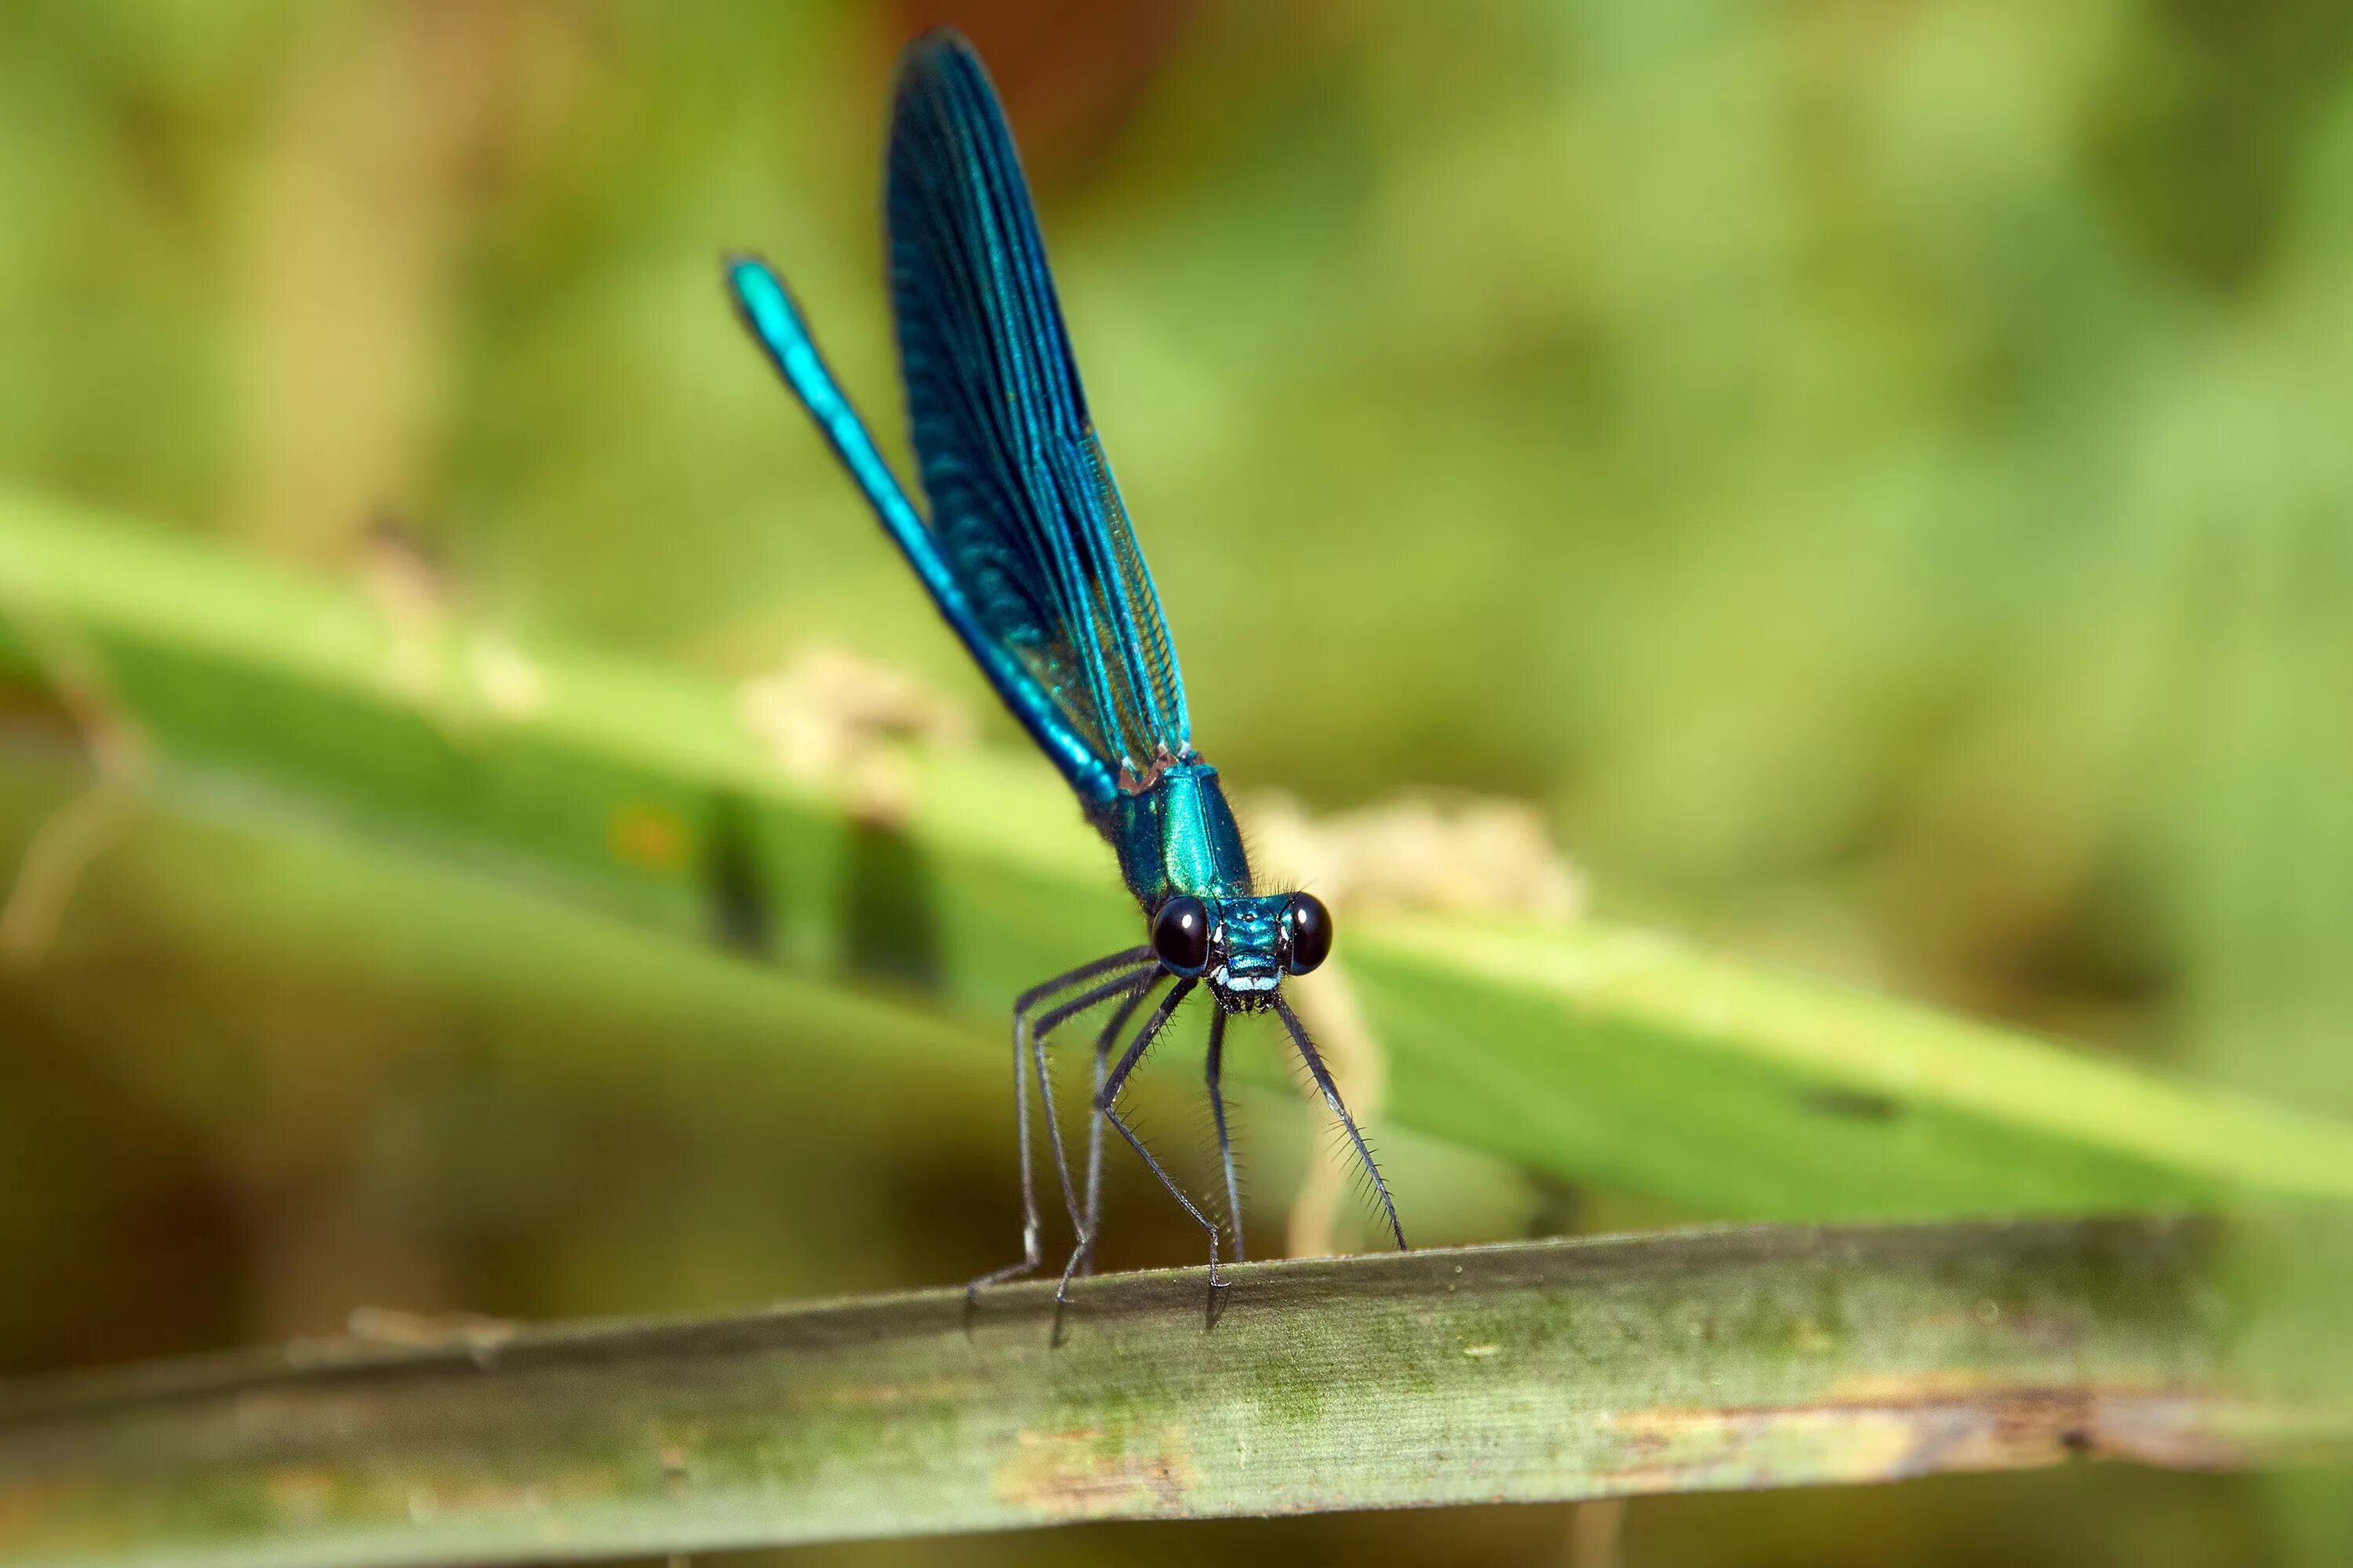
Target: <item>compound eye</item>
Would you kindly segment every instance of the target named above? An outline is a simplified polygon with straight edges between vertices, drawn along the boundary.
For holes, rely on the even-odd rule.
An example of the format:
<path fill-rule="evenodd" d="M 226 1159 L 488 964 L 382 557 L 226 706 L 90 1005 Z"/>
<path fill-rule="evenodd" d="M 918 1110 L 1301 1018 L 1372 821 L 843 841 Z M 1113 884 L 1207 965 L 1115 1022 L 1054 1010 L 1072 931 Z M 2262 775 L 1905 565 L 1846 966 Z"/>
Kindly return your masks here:
<path fill-rule="evenodd" d="M 1208 963 L 1212 924 L 1203 901 L 1188 895 L 1176 895 L 1165 902 L 1154 917 L 1150 944 L 1162 963 L 1173 971 L 1185 976 L 1198 975 Z"/>
<path fill-rule="evenodd" d="M 1292 895 L 1283 917 L 1283 968 L 1292 975 L 1304 975 L 1315 969 L 1327 957 L 1333 941 L 1333 921 L 1327 907 L 1315 896 L 1303 892 Z"/>

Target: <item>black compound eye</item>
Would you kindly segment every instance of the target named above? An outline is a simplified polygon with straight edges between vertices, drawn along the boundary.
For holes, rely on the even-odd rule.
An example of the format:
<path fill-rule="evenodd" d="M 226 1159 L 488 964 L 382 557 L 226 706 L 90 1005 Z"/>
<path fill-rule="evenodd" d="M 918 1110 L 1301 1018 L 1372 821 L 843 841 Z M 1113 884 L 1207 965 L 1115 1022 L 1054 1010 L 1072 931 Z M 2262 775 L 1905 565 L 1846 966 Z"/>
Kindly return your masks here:
<path fill-rule="evenodd" d="M 1327 957 L 1333 941 L 1333 921 L 1327 907 L 1315 896 L 1303 892 L 1292 895 L 1283 917 L 1283 968 L 1292 975 L 1303 975 L 1316 969 Z"/>
<path fill-rule="evenodd" d="M 1211 926 L 1208 911 L 1201 900 L 1188 895 L 1176 895 L 1165 902 L 1154 917 L 1150 946 L 1164 965 L 1181 975 L 1198 975 L 1208 964 L 1210 948 Z"/>

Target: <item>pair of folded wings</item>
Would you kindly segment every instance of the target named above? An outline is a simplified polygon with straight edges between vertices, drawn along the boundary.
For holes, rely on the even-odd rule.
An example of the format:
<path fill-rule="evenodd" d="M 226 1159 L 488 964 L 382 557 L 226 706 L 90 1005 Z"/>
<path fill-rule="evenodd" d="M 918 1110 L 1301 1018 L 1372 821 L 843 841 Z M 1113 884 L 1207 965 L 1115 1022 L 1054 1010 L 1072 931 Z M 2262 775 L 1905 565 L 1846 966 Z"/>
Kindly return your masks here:
<path fill-rule="evenodd" d="M 981 631 L 1012 657 L 991 672 L 999 683 L 1029 678 L 1110 779 L 1192 751 L 1181 678 L 1159 600 L 1091 421 L 1017 154 L 987 79 L 967 45 L 947 34 L 916 43 L 902 66 L 893 112 L 886 193 L 890 277 L 913 440 L 931 508 L 929 533 L 949 574 L 963 587 Z M 1101 793 L 1102 779 L 1073 779 L 1084 793 Z"/>

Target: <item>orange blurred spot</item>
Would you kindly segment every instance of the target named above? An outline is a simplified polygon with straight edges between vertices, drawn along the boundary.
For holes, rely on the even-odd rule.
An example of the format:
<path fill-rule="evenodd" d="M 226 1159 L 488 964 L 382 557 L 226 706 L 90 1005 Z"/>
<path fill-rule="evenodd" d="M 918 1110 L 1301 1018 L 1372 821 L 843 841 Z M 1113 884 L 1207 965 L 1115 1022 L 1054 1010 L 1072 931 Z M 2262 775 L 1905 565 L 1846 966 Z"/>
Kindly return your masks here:
<path fill-rule="evenodd" d="M 622 861 L 652 870 L 670 871 L 681 867 L 686 861 L 687 832 L 681 821 L 667 810 L 655 807 L 630 806 L 615 812 L 608 838 L 613 853 Z"/>

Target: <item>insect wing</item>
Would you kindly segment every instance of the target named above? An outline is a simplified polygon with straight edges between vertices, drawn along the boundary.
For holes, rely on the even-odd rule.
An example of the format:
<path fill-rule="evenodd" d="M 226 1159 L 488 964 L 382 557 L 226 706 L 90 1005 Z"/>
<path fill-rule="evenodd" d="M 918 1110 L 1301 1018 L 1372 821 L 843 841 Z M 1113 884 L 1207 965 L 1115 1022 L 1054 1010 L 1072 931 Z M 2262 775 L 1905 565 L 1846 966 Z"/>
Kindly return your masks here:
<path fill-rule="evenodd" d="M 1017 154 L 992 89 L 971 48 L 952 34 L 934 33 L 910 48 L 899 77 L 890 151 L 887 201 L 891 278 L 913 438 L 941 553 L 963 584 L 982 628 L 1028 672 L 1111 770 L 1192 751 L 1180 673 L 1161 606 L 1091 420 Z"/>

